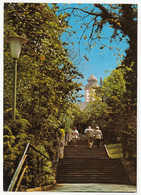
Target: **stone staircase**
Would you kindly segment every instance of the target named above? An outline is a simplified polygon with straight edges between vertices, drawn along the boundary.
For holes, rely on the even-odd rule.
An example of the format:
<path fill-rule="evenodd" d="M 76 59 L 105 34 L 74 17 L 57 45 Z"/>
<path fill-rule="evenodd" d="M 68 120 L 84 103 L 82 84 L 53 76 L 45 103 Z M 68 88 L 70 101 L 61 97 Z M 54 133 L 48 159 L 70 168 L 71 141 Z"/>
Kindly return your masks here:
<path fill-rule="evenodd" d="M 132 184 L 130 180 L 120 159 L 112 159 L 108 157 L 106 150 L 104 146 L 100 146 L 102 147 L 98 148 L 95 146 L 91 149 L 88 148 L 88 145 L 86 140 L 80 140 L 78 144 L 77 148 L 76 148 L 71 145 L 66 146 L 65 148 L 64 159 L 60 160 L 58 164 L 57 171 L 57 178 L 56 176 L 57 183 L 100 183 L 119 184 Z"/>

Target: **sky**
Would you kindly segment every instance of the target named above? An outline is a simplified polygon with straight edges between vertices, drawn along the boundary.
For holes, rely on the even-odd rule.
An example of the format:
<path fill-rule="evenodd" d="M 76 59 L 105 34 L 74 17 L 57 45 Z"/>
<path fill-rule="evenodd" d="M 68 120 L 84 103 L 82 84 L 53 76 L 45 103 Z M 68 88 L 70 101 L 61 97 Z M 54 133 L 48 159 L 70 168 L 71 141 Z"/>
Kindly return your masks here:
<path fill-rule="evenodd" d="M 80 79 L 84 86 L 87 84 L 87 80 L 91 75 L 92 73 L 98 80 L 98 85 L 100 81 L 100 76 L 104 81 L 104 78 L 110 75 L 111 70 L 114 70 L 121 62 L 125 54 L 125 51 L 128 47 L 127 40 L 126 42 L 127 37 L 125 37 L 123 41 L 119 42 L 119 40 L 114 41 L 110 44 L 110 36 L 112 35 L 113 29 L 108 26 L 110 25 L 106 25 L 103 29 L 102 34 L 103 40 L 102 38 L 100 42 L 97 41 L 97 45 L 94 45 L 89 51 L 87 46 L 88 44 L 88 39 L 89 38 L 85 39 L 86 35 L 88 37 L 91 30 L 86 31 L 84 35 L 85 37 L 81 39 L 81 41 L 79 45 L 80 37 L 81 37 L 84 30 L 84 26 L 82 29 L 81 20 L 76 16 L 72 15 L 68 22 L 71 27 L 70 30 L 77 32 L 73 34 L 69 39 L 70 42 L 74 42 L 74 45 L 69 44 L 68 50 L 69 48 L 70 53 L 76 54 L 77 56 L 74 62 L 75 64 L 76 59 L 81 59 L 81 61 L 77 65 L 80 72 L 84 75 L 84 79 Z M 60 10 L 67 7 L 76 7 L 83 8 L 89 6 L 88 4 L 75 4 L 69 3 L 71 4 L 58 4 Z M 68 41 L 68 36 L 65 32 L 64 35 L 61 37 L 62 41 Z M 83 90 L 80 93 L 84 95 L 85 93 L 84 88 L 83 86 Z M 85 98 L 81 98 L 81 102 L 85 102 Z M 108 45 L 102 49 L 100 49 L 103 45 Z M 88 22 L 90 18 L 88 17 L 87 16 L 86 22 Z M 89 60 L 85 60 L 84 56 L 86 56 Z M 71 10 L 67 10 L 66 12 L 70 12 L 71 14 Z M 92 4 L 91 7 L 92 9 Z"/>

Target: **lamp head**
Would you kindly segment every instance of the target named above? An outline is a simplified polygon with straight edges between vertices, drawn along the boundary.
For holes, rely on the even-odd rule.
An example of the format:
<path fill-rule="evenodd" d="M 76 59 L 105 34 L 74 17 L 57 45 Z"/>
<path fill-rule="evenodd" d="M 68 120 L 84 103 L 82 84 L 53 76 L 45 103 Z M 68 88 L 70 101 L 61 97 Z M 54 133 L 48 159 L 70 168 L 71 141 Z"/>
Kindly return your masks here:
<path fill-rule="evenodd" d="M 28 41 L 29 40 L 22 37 L 14 37 L 10 36 L 12 37 L 7 37 L 5 40 L 5 42 L 10 43 L 11 56 L 14 58 L 18 58 L 20 54 L 21 50 L 22 43 L 23 44 L 24 44 L 28 42 Z"/>

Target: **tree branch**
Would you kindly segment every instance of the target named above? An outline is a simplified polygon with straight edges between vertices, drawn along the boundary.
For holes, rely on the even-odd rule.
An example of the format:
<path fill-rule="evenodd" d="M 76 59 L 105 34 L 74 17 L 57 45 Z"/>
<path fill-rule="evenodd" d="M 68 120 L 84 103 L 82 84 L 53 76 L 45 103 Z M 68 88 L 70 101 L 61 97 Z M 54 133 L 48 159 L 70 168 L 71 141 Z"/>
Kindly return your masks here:
<path fill-rule="evenodd" d="M 69 8 L 65 8 L 61 10 L 56 11 L 59 12 L 71 9 L 76 10 L 82 11 L 84 13 L 88 13 L 86 14 L 97 16 L 101 16 L 101 14 L 96 14 L 98 13 L 91 12 L 78 8 L 71 7 Z"/>

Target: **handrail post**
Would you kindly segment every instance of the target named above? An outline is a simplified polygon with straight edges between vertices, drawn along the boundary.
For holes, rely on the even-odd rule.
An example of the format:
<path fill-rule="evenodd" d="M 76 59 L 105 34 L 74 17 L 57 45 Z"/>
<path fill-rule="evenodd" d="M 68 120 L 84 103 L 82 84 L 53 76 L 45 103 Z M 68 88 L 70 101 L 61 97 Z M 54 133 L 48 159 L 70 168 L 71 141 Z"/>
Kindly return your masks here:
<path fill-rule="evenodd" d="M 18 191 L 19 187 L 25 172 L 28 166 L 26 165 L 24 168 L 19 180 L 16 188 L 15 191 Z"/>
<path fill-rule="evenodd" d="M 26 155 L 25 157 L 27 150 L 28 152 L 29 144 L 30 143 L 28 143 L 25 150 L 20 162 L 16 170 L 14 175 L 8 188 L 8 191 L 12 191 L 14 187 L 19 174 L 23 164 L 25 160 Z"/>

